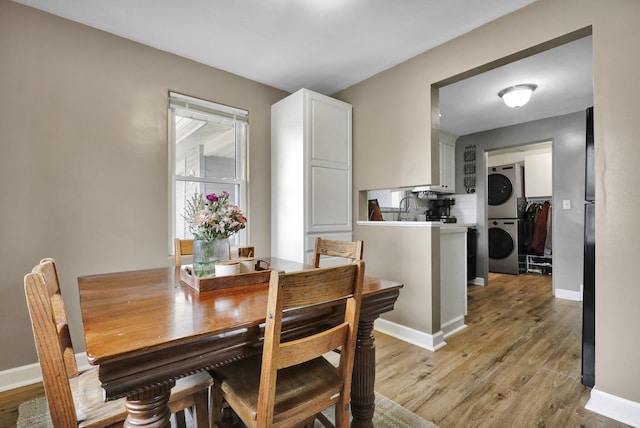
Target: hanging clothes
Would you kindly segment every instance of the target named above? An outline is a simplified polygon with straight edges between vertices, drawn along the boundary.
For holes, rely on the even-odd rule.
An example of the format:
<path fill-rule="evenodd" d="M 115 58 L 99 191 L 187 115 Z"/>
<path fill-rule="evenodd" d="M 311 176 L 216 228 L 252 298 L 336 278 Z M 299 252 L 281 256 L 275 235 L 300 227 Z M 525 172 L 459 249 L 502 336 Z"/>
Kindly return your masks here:
<path fill-rule="evenodd" d="M 523 231 L 523 237 L 522 237 L 524 249 L 525 253 L 531 253 L 531 244 L 532 244 L 535 227 L 536 218 L 538 214 L 538 204 L 530 203 L 526 206 L 522 221 L 523 225 L 522 229 Z"/>
<path fill-rule="evenodd" d="M 541 209 L 536 219 L 534 232 L 533 239 L 531 245 L 532 253 L 540 255 L 544 253 L 545 243 L 547 236 L 547 223 L 550 207 L 551 205 L 548 201 L 543 204 Z"/>
<path fill-rule="evenodd" d="M 542 203 L 534 201 L 529 201 L 526 206 L 523 218 L 522 220 L 523 242 L 524 251 L 528 254 L 533 254 L 532 243 L 533 243 L 536 227 L 542 207 Z"/>
<path fill-rule="evenodd" d="M 549 206 L 549 207 L 547 223 L 547 227 L 546 238 L 544 248 L 544 254 L 547 255 L 551 255 L 552 253 L 552 205 Z"/>

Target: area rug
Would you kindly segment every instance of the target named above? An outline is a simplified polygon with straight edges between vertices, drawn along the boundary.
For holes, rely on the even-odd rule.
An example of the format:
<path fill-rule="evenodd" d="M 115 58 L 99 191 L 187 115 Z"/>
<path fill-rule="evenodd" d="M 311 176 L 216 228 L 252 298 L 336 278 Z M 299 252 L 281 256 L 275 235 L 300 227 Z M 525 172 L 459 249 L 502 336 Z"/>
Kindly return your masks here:
<path fill-rule="evenodd" d="M 375 412 L 373 420 L 374 427 L 379 428 L 437 428 L 436 425 L 414 414 L 381 394 L 376 393 L 375 400 Z M 17 422 L 17 428 L 50 428 L 52 426 L 45 397 L 44 396 L 22 403 L 19 407 L 19 414 Z M 333 409 L 329 409 L 326 413 L 327 417 L 333 421 Z M 191 422 L 187 411 L 187 423 Z M 316 427 L 321 427 L 322 425 L 316 422 Z"/>
<path fill-rule="evenodd" d="M 373 426 L 376 428 L 439 428 L 435 424 L 422 418 L 406 409 L 383 395 L 375 392 L 375 410 L 373 420 Z M 334 422 L 334 410 L 333 407 L 323 412 L 331 422 Z M 320 422 L 316 421 L 313 428 L 320 428 L 324 426 Z"/>
<path fill-rule="evenodd" d="M 52 427 L 51 421 L 45 396 L 42 396 L 37 398 L 20 404 L 18 411 L 18 417 L 16 427 L 19 428 L 39 428 Z"/>

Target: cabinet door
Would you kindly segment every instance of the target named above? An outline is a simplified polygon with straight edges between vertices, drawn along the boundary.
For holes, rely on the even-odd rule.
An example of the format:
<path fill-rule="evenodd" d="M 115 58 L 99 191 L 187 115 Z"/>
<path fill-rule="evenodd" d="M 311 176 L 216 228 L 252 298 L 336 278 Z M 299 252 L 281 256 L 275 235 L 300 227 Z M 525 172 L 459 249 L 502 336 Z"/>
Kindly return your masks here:
<path fill-rule="evenodd" d="M 553 193 L 552 176 L 552 152 L 525 156 L 524 172 L 525 174 L 525 194 L 527 198 L 546 197 L 551 197 Z"/>
<path fill-rule="evenodd" d="M 310 175 L 310 186 L 309 199 L 310 207 L 307 231 L 313 232 L 352 231 L 351 216 L 351 174 L 350 170 L 338 168 L 330 168 L 312 165 Z"/>
<path fill-rule="evenodd" d="M 455 193 L 455 150 L 454 146 L 444 143 L 440 143 L 440 190 L 444 192 Z"/>
<path fill-rule="evenodd" d="M 307 135 L 308 139 L 307 170 L 308 190 L 307 194 L 308 214 L 306 231 L 315 232 L 352 231 L 352 180 L 351 165 L 352 161 L 351 120 L 351 106 L 344 102 L 309 91 L 307 101 Z"/>
<path fill-rule="evenodd" d="M 342 102 L 319 94 L 309 93 L 309 124 L 308 129 L 310 145 L 310 164 L 323 164 L 327 166 L 341 166 L 347 169 L 351 164 L 351 106 Z"/>

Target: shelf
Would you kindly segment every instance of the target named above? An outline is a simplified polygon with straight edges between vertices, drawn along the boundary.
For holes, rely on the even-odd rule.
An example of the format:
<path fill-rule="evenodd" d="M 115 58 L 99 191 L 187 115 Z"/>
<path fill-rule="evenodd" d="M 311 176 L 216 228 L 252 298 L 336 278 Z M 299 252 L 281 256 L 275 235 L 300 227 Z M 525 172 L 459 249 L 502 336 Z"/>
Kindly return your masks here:
<path fill-rule="evenodd" d="M 526 273 L 533 273 L 546 274 L 550 275 L 552 272 L 552 255 L 536 255 L 526 254 Z"/>

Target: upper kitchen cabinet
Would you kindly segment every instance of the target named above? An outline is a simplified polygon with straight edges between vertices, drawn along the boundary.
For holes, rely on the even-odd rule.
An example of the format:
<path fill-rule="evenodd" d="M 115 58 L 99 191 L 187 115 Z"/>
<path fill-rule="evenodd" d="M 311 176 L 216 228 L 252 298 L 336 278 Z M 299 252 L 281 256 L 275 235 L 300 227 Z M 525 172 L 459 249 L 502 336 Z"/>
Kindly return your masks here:
<path fill-rule="evenodd" d="M 530 155 L 526 155 L 524 159 L 525 185 L 525 197 L 530 198 L 545 197 L 547 198 L 552 196 L 552 154 L 549 148 L 549 153 L 543 153 Z"/>
<path fill-rule="evenodd" d="M 302 89 L 273 105 L 271 111 L 271 198 L 272 219 L 271 256 L 308 263 L 313 253 L 315 237 L 320 236 L 333 239 L 352 240 L 352 109 L 351 105 L 306 89 Z"/>
<path fill-rule="evenodd" d="M 413 191 L 429 191 L 441 193 L 455 193 L 455 145 L 456 137 L 453 135 L 443 131 L 440 131 L 439 152 L 439 163 L 440 169 L 439 180 L 439 184 L 426 186 L 422 186 L 414 188 Z"/>
<path fill-rule="evenodd" d="M 439 147 L 440 149 L 439 157 L 440 167 L 440 191 L 447 193 L 455 193 L 455 139 L 452 135 L 441 132 Z"/>

